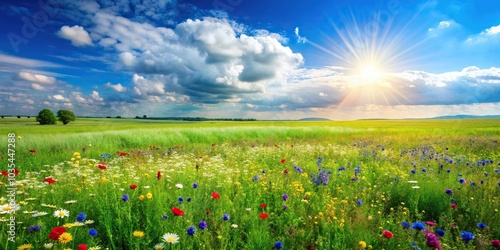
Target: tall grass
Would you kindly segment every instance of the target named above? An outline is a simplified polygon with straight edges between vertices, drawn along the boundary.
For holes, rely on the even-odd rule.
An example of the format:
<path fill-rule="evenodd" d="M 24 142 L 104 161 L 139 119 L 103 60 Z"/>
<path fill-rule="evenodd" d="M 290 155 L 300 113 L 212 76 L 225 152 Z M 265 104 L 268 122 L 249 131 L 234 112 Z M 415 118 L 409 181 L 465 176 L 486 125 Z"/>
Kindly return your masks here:
<path fill-rule="evenodd" d="M 36 250 L 51 242 L 47 237 L 52 227 L 65 225 L 74 238 L 71 242 L 64 245 L 54 241 L 56 249 L 68 248 L 75 249 L 79 243 L 113 249 L 150 249 L 160 241 L 163 234 L 169 232 L 179 234 L 180 242 L 169 247 L 176 249 L 270 249 L 278 240 L 288 249 L 359 249 L 361 240 L 374 249 L 410 249 L 413 244 L 425 249 L 425 234 L 414 229 L 404 229 L 401 222 L 433 221 L 437 227 L 426 226 L 427 234 L 441 228 L 447 232 L 440 240 L 441 244 L 451 249 L 491 249 L 491 240 L 500 238 L 499 190 L 500 174 L 496 173 L 500 159 L 498 120 L 430 121 L 280 122 L 228 123 L 170 123 L 118 120 L 99 128 L 95 127 L 103 120 L 88 119 L 65 126 L 48 126 L 24 125 L 15 119 L 0 127 L 3 132 L 13 131 L 22 138 L 16 141 L 16 162 L 21 173 L 17 176 L 19 190 L 17 200 L 23 203 L 15 215 L 19 224 L 16 244 L 8 243 L 6 234 L 0 234 L 3 249 L 13 249 L 21 244 L 32 244 Z M 73 225 L 76 215 L 83 211 L 93 223 L 82 226 Z M 70 217 L 57 219 L 52 214 L 57 207 L 70 210 Z M 459 237 L 461 231 L 470 231 L 477 237 L 467 244 Z M 321 176 L 322 170 L 328 177 L 328 184 L 316 185 L 312 177 Z M 185 211 L 185 216 L 177 217 L 170 210 L 175 206 Z M 395 235 L 391 240 L 382 237 L 382 230 L 389 230 Z M 42 225 L 40 232 L 27 232 L 30 225 Z M 89 228 L 95 228 L 100 233 L 93 239 L 88 233 Z M 0 193 L 6 194 L 6 180 L 1 180 Z M 198 223 L 203 220 L 209 225 L 205 230 L 198 229 Z M 33 211 L 48 212 L 46 216 L 32 217 Z M 197 227 L 194 236 L 186 235 L 190 226 Z M 134 237 L 133 231 L 144 231 L 145 237 Z M 57 181 L 48 185 L 43 179 L 50 176 Z M 483 221 L 488 227 L 482 230 L 476 226 Z M 7 164 L 6 153 L 2 152 L 2 164 Z M 0 222 L 3 233 L 7 230 L 6 222 Z M 218 192 L 220 199 L 212 198 L 212 192 Z M 129 201 L 121 200 L 124 193 L 129 195 Z M 269 215 L 264 220 L 258 216 L 262 213 Z M 222 219 L 224 214 L 231 215 L 228 221 Z M 452 195 L 445 194 L 446 189 L 454 190 Z M 97 168 L 99 164 L 107 166 L 105 170 Z M 139 188 L 131 189 L 130 184 L 136 184 Z M 460 178 L 466 179 L 467 183 L 459 183 Z M 110 158 L 100 156 L 109 152 Z M 163 178 L 156 178 L 159 170 Z M 28 151 L 35 148 L 37 154 Z"/>

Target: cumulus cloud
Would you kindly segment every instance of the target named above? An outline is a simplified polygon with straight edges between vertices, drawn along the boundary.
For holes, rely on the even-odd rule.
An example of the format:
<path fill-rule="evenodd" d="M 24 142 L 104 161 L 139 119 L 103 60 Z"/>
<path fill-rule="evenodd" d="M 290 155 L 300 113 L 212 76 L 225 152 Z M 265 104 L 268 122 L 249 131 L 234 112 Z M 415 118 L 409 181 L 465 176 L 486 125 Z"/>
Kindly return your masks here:
<path fill-rule="evenodd" d="M 127 91 L 127 88 L 123 86 L 119 83 L 114 85 L 109 82 L 105 84 L 105 87 L 110 88 L 117 92 L 123 92 Z"/>
<path fill-rule="evenodd" d="M 436 27 L 429 28 L 428 31 L 432 33 L 438 32 L 438 31 L 447 29 L 452 28 L 459 25 L 453 20 L 443 20 L 445 21 L 440 21 Z"/>
<path fill-rule="evenodd" d="M 500 25 L 496 25 L 498 26 L 493 26 L 489 28 L 486 29 L 480 33 L 476 35 L 470 37 L 465 41 L 468 42 L 484 42 L 489 41 L 500 38 Z"/>
<path fill-rule="evenodd" d="M 91 95 L 89 96 L 94 100 L 100 102 L 102 102 L 104 99 L 100 97 L 98 92 L 97 91 L 93 91 Z"/>
<path fill-rule="evenodd" d="M 75 46 L 79 46 L 92 45 L 92 41 L 89 34 L 82 26 L 76 25 L 71 27 L 66 25 L 62 27 L 61 28 L 57 34 L 62 38 L 72 41 L 70 42 Z"/>
<path fill-rule="evenodd" d="M 58 94 L 59 95 L 53 95 L 51 99 L 54 100 L 58 102 L 69 102 L 71 101 L 67 98 L 63 96 Z"/>
<path fill-rule="evenodd" d="M 37 74 L 23 71 L 18 73 L 19 78 L 25 80 L 38 83 L 47 84 L 52 84 L 54 83 L 56 79 L 53 77 L 48 76 L 40 74 Z"/>
<path fill-rule="evenodd" d="M 291 71 L 304 63 L 301 55 L 293 52 L 290 48 L 282 45 L 280 35 L 261 31 L 250 34 L 241 33 L 246 30 L 236 23 L 225 19 L 209 18 L 193 20 L 189 19 L 179 24 L 173 29 L 158 27 L 145 23 L 138 23 L 122 17 L 114 16 L 108 13 L 97 13 L 94 19 L 96 26 L 92 31 L 100 37 L 102 42 L 105 39 L 112 39 L 117 42 L 113 46 L 119 53 L 119 60 L 123 67 L 136 73 L 133 79 L 135 86 L 130 92 L 137 98 L 146 99 L 148 95 L 156 96 L 165 94 L 160 90 L 168 88 L 177 93 L 189 96 L 192 101 L 203 103 L 216 103 L 234 100 L 236 95 L 244 95 L 250 93 L 263 92 L 264 85 L 273 82 L 281 83 L 285 82 Z M 140 79 L 145 75 L 156 75 L 148 80 Z M 156 82 L 146 84 L 146 80 Z"/>
<path fill-rule="evenodd" d="M 345 74 L 345 69 L 328 67 L 315 69 L 303 69 L 297 70 L 287 86 L 280 86 L 273 88 L 268 88 L 265 95 L 255 95 L 244 101 L 247 103 L 246 107 L 263 112 L 277 110 L 297 111 L 306 110 L 313 112 L 318 109 L 345 107 L 366 107 L 373 105 L 381 107 L 438 105 L 463 105 L 483 103 L 495 103 L 500 102 L 500 68 L 481 69 L 472 65 L 462 70 L 437 74 L 421 71 L 406 71 L 401 73 L 385 75 L 380 81 L 374 84 L 367 85 L 359 82 L 359 77 L 352 75 Z"/>

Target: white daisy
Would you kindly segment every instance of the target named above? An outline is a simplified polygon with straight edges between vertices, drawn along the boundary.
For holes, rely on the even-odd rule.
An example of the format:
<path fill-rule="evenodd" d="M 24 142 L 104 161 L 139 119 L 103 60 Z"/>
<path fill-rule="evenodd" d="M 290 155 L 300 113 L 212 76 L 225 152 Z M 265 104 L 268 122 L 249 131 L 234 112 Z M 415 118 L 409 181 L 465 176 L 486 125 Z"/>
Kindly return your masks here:
<path fill-rule="evenodd" d="M 154 246 L 154 250 L 163 250 L 164 248 L 164 244 L 163 243 L 159 243 Z"/>
<path fill-rule="evenodd" d="M 175 234 L 171 233 L 167 233 L 162 236 L 164 237 L 162 237 L 165 242 L 172 244 L 178 243 L 179 241 L 179 236 Z"/>
<path fill-rule="evenodd" d="M 61 209 L 54 211 L 54 217 L 62 218 L 70 216 L 69 215 L 69 211 L 64 209 Z"/>

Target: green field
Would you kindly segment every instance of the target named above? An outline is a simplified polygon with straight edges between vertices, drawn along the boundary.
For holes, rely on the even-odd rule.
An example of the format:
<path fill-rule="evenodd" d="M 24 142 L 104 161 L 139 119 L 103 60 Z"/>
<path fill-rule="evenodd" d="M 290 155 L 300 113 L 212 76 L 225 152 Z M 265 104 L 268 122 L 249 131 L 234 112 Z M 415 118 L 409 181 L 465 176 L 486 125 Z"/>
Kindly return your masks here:
<path fill-rule="evenodd" d="M 67 125 L 38 126 L 34 119 L 7 117 L 0 120 L 1 148 L 0 152 L 1 170 L 8 170 L 9 161 L 13 161 L 20 173 L 15 177 L 17 190 L 15 198 L 20 207 L 15 213 L 15 243 L 9 241 L 9 213 L 17 208 L 9 205 L 9 180 L 7 176 L 0 177 L 1 219 L 0 249 L 16 249 L 20 246 L 44 249 L 44 244 L 52 244 L 53 249 L 78 249 L 78 245 L 114 249 L 207 249 L 260 249 L 279 248 L 281 243 L 284 249 L 432 249 L 426 245 L 426 236 L 440 229 L 447 233 L 438 237 L 442 249 L 493 249 L 500 236 L 500 198 L 500 143 L 500 119 L 426 120 L 299 121 L 195 122 L 130 119 L 79 119 Z M 55 226 L 65 226 L 67 235 L 52 241 L 48 236 Z M 167 233 L 178 234 L 179 242 L 172 245 L 161 238 Z M 60 209 L 68 210 L 69 216 L 55 217 L 54 212 Z M 173 207 L 184 210 L 184 216 L 176 216 L 172 211 Z M 15 146 L 15 155 L 8 151 L 9 138 Z M 89 233 L 91 227 L 99 233 L 93 237 Z M 462 232 L 470 232 L 475 238 L 470 239 Z M 409 230 L 402 226 L 403 221 L 410 224 Z"/>

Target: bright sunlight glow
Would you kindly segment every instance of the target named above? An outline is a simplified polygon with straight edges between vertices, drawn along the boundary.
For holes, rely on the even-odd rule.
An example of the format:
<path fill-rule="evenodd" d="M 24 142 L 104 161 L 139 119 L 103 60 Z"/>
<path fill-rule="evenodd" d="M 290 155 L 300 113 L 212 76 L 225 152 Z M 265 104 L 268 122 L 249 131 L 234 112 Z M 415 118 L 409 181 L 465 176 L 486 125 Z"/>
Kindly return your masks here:
<path fill-rule="evenodd" d="M 362 68 L 360 74 L 365 82 L 368 83 L 373 83 L 377 82 L 380 78 L 382 74 L 381 70 L 379 68 L 374 65 L 367 65 L 363 67 Z"/>

